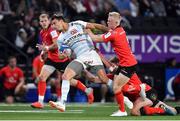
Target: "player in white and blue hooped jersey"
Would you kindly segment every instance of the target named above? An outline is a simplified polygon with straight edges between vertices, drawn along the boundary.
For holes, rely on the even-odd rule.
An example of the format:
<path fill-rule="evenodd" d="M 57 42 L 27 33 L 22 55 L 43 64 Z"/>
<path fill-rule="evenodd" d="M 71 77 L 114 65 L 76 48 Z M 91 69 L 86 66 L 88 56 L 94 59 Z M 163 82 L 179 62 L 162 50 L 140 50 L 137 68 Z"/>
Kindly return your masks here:
<path fill-rule="evenodd" d="M 72 62 L 68 64 L 62 77 L 62 82 L 61 93 L 62 91 L 61 101 L 57 102 L 50 101 L 50 105 L 56 108 L 61 111 L 65 111 L 65 101 L 66 101 L 70 86 L 70 82 L 74 77 L 80 73 L 85 69 L 88 67 L 94 69 L 102 82 L 108 84 L 110 87 L 112 84 L 112 80 L 109 79 L 106 75 L 103 64 L 99 56 L 94 49 L 94 46 L 92 41 L 90 37 L 84 31 L 84 29 L 98 29 L 104 31 L 108 31 L 107 27 L 106 27 L 102 25 L 93 23 L 89 23 L 82 21 L 75 21 L 70 23 L 66 23 L 64 20 L 63 16 L 55 14 L 52 18 L 52 27 L 56 30 L 61 32 L 57 40 L 57 42 L 59 49 L 60 49 L 62 45 L 67 45 L 74 53 L 76 57 Z"/>
<path fill-rule="evenodd" d="M 70 47 L 76 56 L 77 57 L 90 51 L 95 48 L 94 47 L 94 46 L 92 41 L 90 37 L 85 32 L 84 34 L 84 30 L 85 28 L 87 23 L 82 21 L 74 21 L 76 22 L 72 22 L 68 24 L 69 26 L 68 30 L 66 31 L 68 32 L 61 33 L 58 38 L 57 41 L 59 48 L 61 48 L 61 45 L 66 45 Z"/>

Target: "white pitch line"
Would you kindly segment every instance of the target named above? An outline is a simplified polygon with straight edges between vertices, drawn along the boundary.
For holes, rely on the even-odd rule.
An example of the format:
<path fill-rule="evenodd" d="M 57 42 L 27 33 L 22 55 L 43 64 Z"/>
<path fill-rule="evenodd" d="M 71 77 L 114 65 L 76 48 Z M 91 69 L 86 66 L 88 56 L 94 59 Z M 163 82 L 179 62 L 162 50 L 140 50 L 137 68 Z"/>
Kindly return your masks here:
<path fill-rule="evenodd" d="M 116 105 L 107 105 L 110 104 L 114 104 L 112 103 L 107 103 L 103 104 L 99 103 L 88 104 L 86 103 L 67 103 L 67 107 L 98 107 L 96 106 L 103 107 L 116 107 Z M 22 107 L 29 106 L 30 108 L 30 104 L 22 104 L 16 103 L 18 104 L 9 104 L 11 105 L 7 104 L 0 104 L 0 107 L 16 107 L 14 106 Z M 48 104 L 44 104 L 47 106 L 48 106 Z"/>
<path fill-rule="evenodd" d="M 64 112 L 60 112 L 56 110 L 0 110 L 0 113 L 82 113 L 85 111 L 83 110 L 68 110 Z"/>

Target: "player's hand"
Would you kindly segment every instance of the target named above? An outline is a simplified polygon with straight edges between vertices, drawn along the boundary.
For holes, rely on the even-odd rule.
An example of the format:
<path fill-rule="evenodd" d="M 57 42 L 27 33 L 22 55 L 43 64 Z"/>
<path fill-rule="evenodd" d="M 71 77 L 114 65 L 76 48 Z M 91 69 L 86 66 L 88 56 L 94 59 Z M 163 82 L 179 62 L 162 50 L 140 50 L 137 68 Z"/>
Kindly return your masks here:
<path fill-rule="evenodd" d="M 62 59 L 60 60 L 67 58 L 68 57 L 66 53 L 64 52 L 59 52 L 58 55 L 59 55 L 59 59 Z"/>
<path fill-rule="evenodd" d="M 36 44 L 36 48 L 37 47 L 39 51 L 42 51 L 43 47 L 44 46 L 40 44 Z"/>
<path fill-rule="evenodd" d="M 44 44 L 37 44 L 36 47 L 37 47 L 39 51 L 44 51 L 45 52 L 49 50 L 48 46 L 47 46 Z"/>

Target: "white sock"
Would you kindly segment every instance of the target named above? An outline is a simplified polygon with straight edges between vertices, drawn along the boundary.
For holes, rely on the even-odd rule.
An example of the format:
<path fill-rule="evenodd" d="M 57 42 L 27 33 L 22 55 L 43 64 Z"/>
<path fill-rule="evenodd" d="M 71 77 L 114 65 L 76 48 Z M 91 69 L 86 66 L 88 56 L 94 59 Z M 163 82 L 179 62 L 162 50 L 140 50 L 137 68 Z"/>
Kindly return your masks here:
<path fill-rule="evenodd" d="M 44 96 L 40 96 L 39 94 L 38 99 L 38 103 L 39 101 L 42 105 L 43 104 L 44 98 Z"/>
<path fill-rule="evenodd" d="M 61 102 L 63 102 L 67 101 L 67 97 L 70 89 L 70 82 L 67 80 L 63 80 L 62 82 L 61 91 L 62 93 L 61 98 Z"/>
<path fill-rule="evenodd" d="M 128 97 L 124 96 L 124 102 L 129 109 L 132 109 L 133 108 L 133 104 L 129 99 Z"/>
<path fill-rule="evenodd" d="M 110 79 L 109 79 L 107 84 L 111 89 L 113 85 L 113 81 Z"/>

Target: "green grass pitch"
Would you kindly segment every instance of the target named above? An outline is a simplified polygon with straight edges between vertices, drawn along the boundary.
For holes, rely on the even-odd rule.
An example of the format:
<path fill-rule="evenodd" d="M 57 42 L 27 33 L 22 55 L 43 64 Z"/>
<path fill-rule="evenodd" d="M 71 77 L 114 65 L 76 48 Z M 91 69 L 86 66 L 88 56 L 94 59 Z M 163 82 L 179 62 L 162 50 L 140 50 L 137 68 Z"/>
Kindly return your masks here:
<path fill-rule="evenodd" d="M 30 107 L 30 104 L 16 104 L 10 105 L 4 104 L 0 104 L 0 120 L 180 120 L 180 115 L 174 116 L 130 116 L 130 115 L 126 117 L 110 117 L 111 114 L 118 109 L 116 104 L 114 103 L 104 103 L 106 104 L 95 103 L 91 105 L 87 104 L 78 104 L 68 103 L 67 106 L 66 112 L 63 112 L 63 113 L 49 107 L 49 105 L 47 104 L 44 109 L 34 109 Z M 180 103 L 174 102 L 172 102 L 167 104 L 174 106 L 180 105 Z M 127 111 L 129 112 L 128 108 Z"/>

